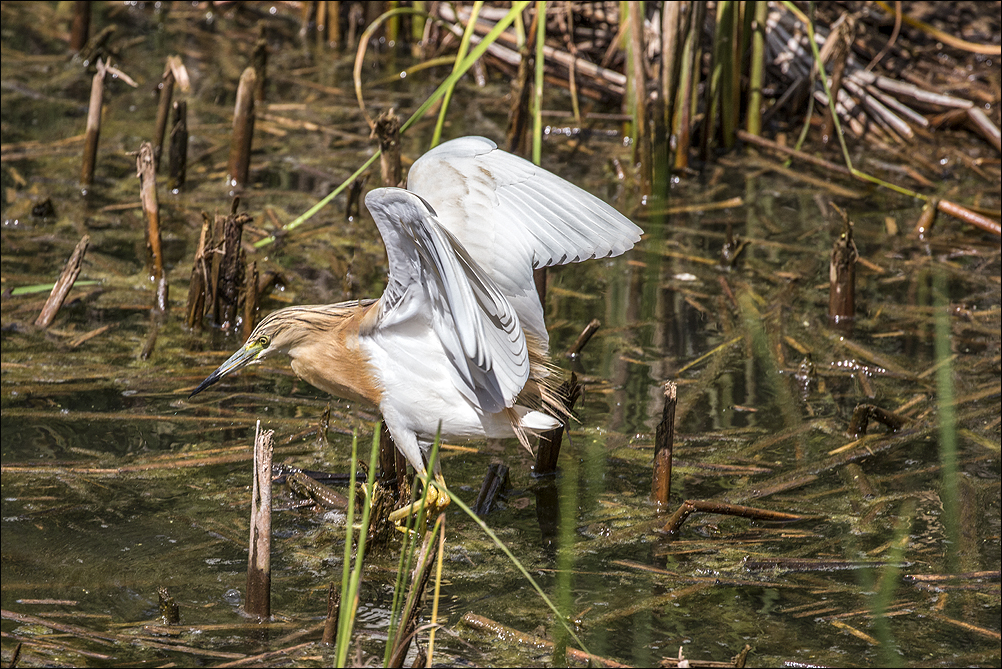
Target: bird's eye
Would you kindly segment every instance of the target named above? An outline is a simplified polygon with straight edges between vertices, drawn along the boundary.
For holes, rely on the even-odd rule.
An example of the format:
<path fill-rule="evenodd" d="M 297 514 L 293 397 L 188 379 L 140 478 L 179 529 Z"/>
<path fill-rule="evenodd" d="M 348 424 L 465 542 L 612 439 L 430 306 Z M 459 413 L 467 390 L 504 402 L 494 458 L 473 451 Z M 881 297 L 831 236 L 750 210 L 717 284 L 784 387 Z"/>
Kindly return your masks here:
<path fill-rule="evenodd" d="M 257 344 L 263 349 L 268 347 L 269 343 L 269 338 L 266 336 L 262 336 L 257 339 Z"/>

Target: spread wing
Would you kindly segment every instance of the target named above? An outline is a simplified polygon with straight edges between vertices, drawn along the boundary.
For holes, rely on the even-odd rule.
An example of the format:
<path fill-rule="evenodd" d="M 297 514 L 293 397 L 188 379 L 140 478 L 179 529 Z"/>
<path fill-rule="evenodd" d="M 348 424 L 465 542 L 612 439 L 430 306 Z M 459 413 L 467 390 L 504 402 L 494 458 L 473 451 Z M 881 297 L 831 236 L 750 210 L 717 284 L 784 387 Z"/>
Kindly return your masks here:
<path fill-rule="evenodd" d="M 408 175 L 408 189 L 419 195 L 433 207 L 441 225 L 459 239 L 470 255 L 498 285 L 515 308 L 525 327 L 544 344 L 547 340 L 542 310 L 532 279 L 532 269 L 602 257 L 616 256 L 631 248 L 640 238 L 642 230 L 608 204 L 587 192 L 528 161 L 498 149 L 495 143 L 482 137 L 466 137 L 447 142 L 431 150 L 414 163 Z"/>
<path fill-rule="evenodd" d="M 459 241 L 439 223 L 434 209 L 417 195 L 399 188 L 380 188 L 368 193 L 365 200 L 385 244 L 389 263 L 389 280 L 381 300 L 374 331 L 379 331 L 428 319 L 452 366 L 451 372 L 457 388 L 472 402 L 488 413 L 496 413 L 511 406 L 528 379 L 530 367 L 525 337 L 517 314 L 501 290 L 470 256 Z"/>

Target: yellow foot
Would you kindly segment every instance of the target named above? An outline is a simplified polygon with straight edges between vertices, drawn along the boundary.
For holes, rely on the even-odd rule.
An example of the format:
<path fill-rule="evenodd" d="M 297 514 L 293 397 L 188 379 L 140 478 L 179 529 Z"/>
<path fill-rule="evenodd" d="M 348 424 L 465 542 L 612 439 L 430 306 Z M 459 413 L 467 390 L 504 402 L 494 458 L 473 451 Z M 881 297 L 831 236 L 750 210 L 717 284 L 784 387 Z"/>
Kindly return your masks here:
<path fill-rule="evenodd" d="M 432 484 L 426 484 L 431 486 L 427 491 L 427 510 L 441 512 L 451 503 L 451 499 L 448 493 L 443 480 L 440 475 L 436 477 L 436 482 Z M 406 506 L 394 511 L 389 514 L 389 520 L 399 525 L 410 515 L 414 514 L 418 514 L 422 506 L 422 500 L 418 500 Z"/>

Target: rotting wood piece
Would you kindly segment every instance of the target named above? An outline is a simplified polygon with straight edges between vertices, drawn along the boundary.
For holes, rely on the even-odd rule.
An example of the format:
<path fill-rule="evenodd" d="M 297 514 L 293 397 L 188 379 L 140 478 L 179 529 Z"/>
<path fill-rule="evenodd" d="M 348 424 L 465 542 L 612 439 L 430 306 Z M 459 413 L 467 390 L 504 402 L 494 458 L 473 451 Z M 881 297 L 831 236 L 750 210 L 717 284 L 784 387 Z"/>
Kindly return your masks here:
<path fill-rule="evenodd" d="M 905 419 L 891 411 L 869 404 L 859 404 L 854 410 L 847 432 L 850 437 L 857 438 L 866 433 L 869 421 L 871 418 L 887 426 L 891 432 L 897 432 L 905 424 Z"/>

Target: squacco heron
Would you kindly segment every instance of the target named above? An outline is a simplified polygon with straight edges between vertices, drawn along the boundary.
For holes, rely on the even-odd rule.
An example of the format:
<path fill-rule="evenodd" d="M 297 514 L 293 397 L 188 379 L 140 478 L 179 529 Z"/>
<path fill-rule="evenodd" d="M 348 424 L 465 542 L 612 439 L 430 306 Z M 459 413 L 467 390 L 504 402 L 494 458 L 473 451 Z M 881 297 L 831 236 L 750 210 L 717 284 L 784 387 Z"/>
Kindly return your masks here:
<path fill-rule="evenodd" d="M 539 409 L 552 398 L 543 310 L 532 276 L 536 268 L 622 254 L 638 241 L 643 231 L 605 202 L 532 163 L 498 149 L 490 139 L 468 136 L 442 144 L 417 160 L 409 171 L 407 189 L 380 187 L 364 198 L 384 242 L 388 259 L 388 283 L 381 298 L 328 305 L 287 307 L 271 313 L 254 330 L 246 344 L 199 385 L 193 395 L 243 367 L 281 352 L 290 355 L 293 372 L 313 386 L 345 399 L 361 400 L 378 407 L 395 445 L 427 485 L 427 458 L 438 431 L 443 439 L 516 437 L 527 446 L 526 433 L 556 428 L 561 422 Z M 440 507 L 449 502 L 437 460 L 432 471 Z"/>

